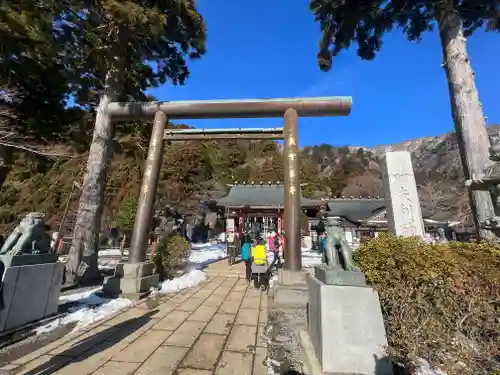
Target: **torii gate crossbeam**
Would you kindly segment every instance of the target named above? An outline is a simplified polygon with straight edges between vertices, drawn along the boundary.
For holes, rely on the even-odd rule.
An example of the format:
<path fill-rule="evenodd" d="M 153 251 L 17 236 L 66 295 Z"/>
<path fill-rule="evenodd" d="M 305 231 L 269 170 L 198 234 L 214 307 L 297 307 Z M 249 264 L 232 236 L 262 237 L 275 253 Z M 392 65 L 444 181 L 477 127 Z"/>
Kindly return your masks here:
<path fill-rule="evenodd" d="M 300 172 L 298 138 L 298 117 L 345 116 L 350 114 L 352 99 L 348 97 L 321 97 L 317 98 L 299 98 L 231 100 L 130 103 L 121 103 L 113 102 L 109 104 L 106 111 L 112 120 L 150 119 L 154 117 L 154 124 L 147 157 L 145 170 L 142 182 L 138 208 L 134 225 L 128 263 L 140 263 L 145 261 L 147 244 L 160 170 L 163 158 L 164 141 L 235 139 L 284 139 L 285 173 L 285 189 L 284 206 L 286 217 L 284 224 L 286 239 L 286 259 L 285 268 L 291 271 L 299 271 L 301 267 L 300 204 L 300 185 L 299 176 Z M 194 129 L 166 130 L 167 120 L 178 119 L 250 118 L 259 118 L 261 117 L 284 117 L 284 127 L 267 129 Z"/>

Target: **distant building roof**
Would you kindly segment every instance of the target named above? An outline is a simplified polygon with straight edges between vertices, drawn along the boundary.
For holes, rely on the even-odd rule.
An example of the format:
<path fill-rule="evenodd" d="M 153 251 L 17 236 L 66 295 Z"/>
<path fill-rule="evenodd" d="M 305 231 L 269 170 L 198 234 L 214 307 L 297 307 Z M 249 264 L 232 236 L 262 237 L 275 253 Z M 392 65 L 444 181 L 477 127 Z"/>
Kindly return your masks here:
<path fill-rule="evenodd" d="M 386 208 L 384 199 L 380 198 L 349 198 L 338 198 L 332 199 L 327 201 L 328 211 L 325 213 L 329 216 L 336 216 L 348 219 L 349 221 L 356 222 L 366 220 L 379 213 L 383 212 Z"/>
<path fill-rule="evenodd" d="M 329 216 L 338 216 L 354 223 L 370 220 L 386 220 L 386 210 L 385 199 L 381 198 L 365 198 L 343 197 L 328 200 L 328 211 L 325 213 Z M 422 215 L 423 219 L 429 219 L 443 223 L 450 221 L 453 216 L 451 212 L 443 211 L 434 214 L 422 207 Z"/>
<path fill-rule="evenodd" d="M 245 206 L 256 207 L 283 208 L 284 204 L 284 185 L 268 184 L 249 184 L 245 185 L 233 185 L 230 190 L 228 195 L 216 201 L 218 206 L 233 207 L 241 207 Z M 308 199 L 301 196 L 301 207 L 312 207 L 324 205 L 324 201 Z"/>

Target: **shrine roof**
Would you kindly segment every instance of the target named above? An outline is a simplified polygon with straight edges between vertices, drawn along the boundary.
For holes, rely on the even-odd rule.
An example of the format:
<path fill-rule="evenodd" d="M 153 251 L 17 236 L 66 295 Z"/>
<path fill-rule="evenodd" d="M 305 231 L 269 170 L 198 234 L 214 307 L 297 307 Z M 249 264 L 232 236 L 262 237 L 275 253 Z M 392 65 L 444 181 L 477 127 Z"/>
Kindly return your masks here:
<path fill-rule="evenodd" d="M 379 213 L 382 213 L 386 208 L 384 199 L 380 198 L 364 198 L 345 197 L 339 198 L 332 199 L 327 201 L 328 211 L 325 213 L 329 216 L 336 216 L 345 218 L 353 222 L 357 222 L 366 220 Z"/>
<path fill-rule="evenodd" d="M 280 184 L 245 184 L 240 185 L 233 185 L 230 190 L 227 196 L 217 200 L 217 205 L 228 207 L 241 207 L 245 206 L 256 207 L 283 208 L 284 204 L 284 185 Z M 301 207 L 314 207 L 324 205 L 325 202 L 305 198 L 301 196 Z"/>

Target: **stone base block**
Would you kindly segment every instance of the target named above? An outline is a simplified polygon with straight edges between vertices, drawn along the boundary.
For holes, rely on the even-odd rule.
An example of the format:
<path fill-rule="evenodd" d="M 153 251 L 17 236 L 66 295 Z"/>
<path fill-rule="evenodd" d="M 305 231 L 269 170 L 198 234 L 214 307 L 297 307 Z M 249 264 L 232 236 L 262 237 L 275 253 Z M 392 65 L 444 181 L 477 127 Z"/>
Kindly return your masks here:
<path fill-rule="evenodd" d="M 366 282 L 364 274 L 362 272 L 352 271 L 346 271 L 342 269 L 333 269 L 320 266 L 316 266 L 315 269 L 315 276 L 317 279 L 325 284 L 330 285 L 358 286 L 361 287 L 366 286 Z"/>
<path fill-rule="evenodd" d="M 129 263 L 118 263 L 116 267 L 114 276 L 120 278 L 133 279 L 140 278 L 145 276 L 152 275 L 154 271 L 154 264 L 151 262 L 144 262 L 135 264 Z"/>
<path fill-rule="evenodd" d="M 308 317 L 308 330 L 317 357 L 324 372 L 339 375 L 355 374 L 360 375 L 392 375 L 392 365 L 384 353 L 384 348 L 387 344 L 384 325 L 377 292 L 368 287 L 333 285 L 327 285 L 313 276 L 309 276 L 308 284 L 309 294 Z"/>
<path fill-rule="evenodd" d="M 34 254 L 12 255 L 7 254 L 3 255 L 0 255 L 0 260 L 4 263 L 5 267 L 42 264 L 51 263 L 55 263 L 58 259 L 58 255 L 55 253 L 49 253 L 47 254 Z"/>
<path fill-rule="evenodd" d="M 18 328 L 28 323 L 36 321 L 55 314 L 58 310 L 58 304 L 64 268 L 64 264 L 59 262 L 11 267 L 6 267 L 2 282 L 2 288 L 3 308 L 0 312 L 0 331 L 4 331 Z"/>
<path fill-rule="evenodd" d="M 136 263 L 138 264 L 120 263 L 117 265 L 114 276 L 105 278 L 102 290 L 106 294 L 112 296 L 116 296 L 120 295 L 124 297 L 137 300 L 142 298 L 149 293 L 151 288 L 156 288 L 159 284 L 159 275 L 153 274 L 154 265 L 149 262 Z"/>
<path fill-rule="evenodd" d="M 307 287 L 291 286 L 277 285 L 273 293 L 273 301 L 278 304 L 292 305 L 299 306 L 303 307 L 307 305 L 308 301 L 308 291 Z"/>
<path fill-rule="evenodd" d="M 278 272 L 278 284 L 282 285 L 286 285 L 290 286 L 295 285 L 307 285 L 307 280 L 306 275 L 304 272 L 300 271 L 292 271 L 284 269 L 280 269 Z"/>
<path fill-rule="evenodd" d="M 292 271 L 280 269 L 278 273 L 278 279 L 276 285 L 274 286 L 272 298 L 274 302 L 280 304 L 305 306 L 308 301 L 307 279 L 305 273 L 301 271 Z"/>

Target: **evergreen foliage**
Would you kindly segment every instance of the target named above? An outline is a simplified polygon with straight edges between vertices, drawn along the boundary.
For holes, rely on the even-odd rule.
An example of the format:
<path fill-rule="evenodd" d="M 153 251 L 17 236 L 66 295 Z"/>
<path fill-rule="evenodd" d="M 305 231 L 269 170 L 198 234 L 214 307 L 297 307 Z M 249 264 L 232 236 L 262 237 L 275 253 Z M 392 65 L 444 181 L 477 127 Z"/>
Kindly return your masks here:
<path fill-rule="evenodd" d="M 403 1 L 395 0 L 385 1 L 379 0 L 365 1 L 349 0 L 345 1 L 337 0 L 311 0 L 310 7 L 319 23 L 322 34 L 319 46 L 318 61 L 319 67 L 326 72 L 331 69 L 332 59 L 342 51 L 349 48 L 352 42 L 356 43 L 359 57 L 366 60 L 372 60 L 381 49 L 384 34 L 396 27 L 401 29 L 410 41 L 419 41 L 426 32 L 434 29 L 439 12 L 448 7 L 454 8 L 459 14 L 462 20 L 465 36 L 470 35 L 478 28 L 488 23 L 490 30 L 499 30 L 499 4 L 497 0 L 461 0 L 457 1 L 435 0 L 417 0 Z"/>

